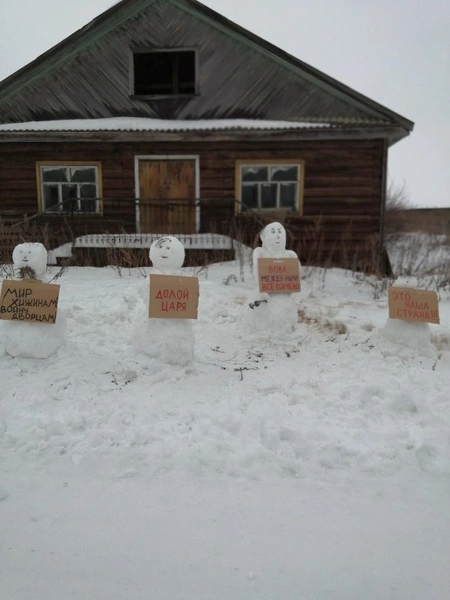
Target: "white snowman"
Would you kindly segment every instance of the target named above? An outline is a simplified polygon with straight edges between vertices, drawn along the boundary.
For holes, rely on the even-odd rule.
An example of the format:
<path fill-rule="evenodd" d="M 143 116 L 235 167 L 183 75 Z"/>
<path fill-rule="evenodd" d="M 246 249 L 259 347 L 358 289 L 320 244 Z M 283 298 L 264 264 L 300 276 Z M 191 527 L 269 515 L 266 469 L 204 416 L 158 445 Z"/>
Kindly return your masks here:
<path fill-rule="evenodd" d="M 133 336 L 133 344 L 137 352 L 173 365 L 185 366 L 193 362 L 194 356 L 195 339 L 191 319 L 183 319 L 148 318 L 149 283 L 147 279 L 140 291 L 145 301 L 147 312 L 140 318 L 135 328 Z M 184 245 L 176 238 L 172 236 L 165 236 L 153 242 L 149 254 L 153 266 L 150 274 L 160 274 L 174 276 L 182 276 L 182 267 L 185 257 Z"/>
<path fill-rule="evenodd" d="M 277 259 L 282 258 L 298 258 L 297 254 L 293 251 L 286 249 L 286 230 L 279 222 L 273 222 L 265 227 L 260 233 L 262 245 L 253 251 L 253 273 L 257 286 L 244 313 L 244 320 L 247 331 L 258 333 L 271 333 L 287 334 L 292 332 L 298 321 L 297 303 L 295 293 L 276 293 L 270 294 L 259 291 L 259 278 L 258 259 L 263 258 Z"/>
<path fill-rule="evenodd" d="M 429 323 L 388 318 L 384 327 L 381 333 L 383 337 L 393 343 L 426 355 L 433 355 L 437 352 L 431 342 L 431 331 Z M 418 288 L 417 277 L 408 276 L 410 277 L 399 277 L 392 285 L 393 287 L 412 288 Z"/>
<path fill-rule="evenodd" d="M 55 324 L 33 323 L 14 321 L 1 321 L 1 336 L 4 349 L 10 355 L 14 357 L 44 359 L 54 354 L 65 338 L 65 317 L 58 308 L 57 316 Z M 13 256 L 14 280 L 33 279 L 46 283 L 47 251 L 41 243 L 22 243 L 14 247 Z"/>

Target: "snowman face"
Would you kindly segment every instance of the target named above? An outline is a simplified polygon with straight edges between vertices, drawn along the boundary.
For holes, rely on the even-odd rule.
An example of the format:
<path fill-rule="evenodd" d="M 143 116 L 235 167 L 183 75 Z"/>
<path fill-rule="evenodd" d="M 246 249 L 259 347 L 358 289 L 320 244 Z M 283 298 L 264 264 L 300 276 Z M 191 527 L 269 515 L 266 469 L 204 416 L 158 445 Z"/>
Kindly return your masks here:
<path fill-rule="evenodd" d="M 47 252 L 44 246 L 39 243 L 23 243 L 16 246 L 13 252 L 13 257 L 12 255 L 15 271 L 27 267 L 34 271 L 36 275 L 41 275 L 45 273 L 47 264 Z"/>
<path fill-rule="evenodd" d="M 174 270 L 181 269 L 184 261 L 185 255 L 184 247 L 178 239 L 172 236 L 168 236 L 159 239 L 153 243 L 150 249 L 150 256 L 153 266 L 163 271 L 168 270 Z"/>
<path fill-rule="evenodd" d="M 280 223 L 275 222 L 266 226 L 261 233 L 260 237 L 261 237 L 263 247 L 269 250 L 280 251 L 285 250 L 286 242 L 286 232 L 284 228 Z"/>

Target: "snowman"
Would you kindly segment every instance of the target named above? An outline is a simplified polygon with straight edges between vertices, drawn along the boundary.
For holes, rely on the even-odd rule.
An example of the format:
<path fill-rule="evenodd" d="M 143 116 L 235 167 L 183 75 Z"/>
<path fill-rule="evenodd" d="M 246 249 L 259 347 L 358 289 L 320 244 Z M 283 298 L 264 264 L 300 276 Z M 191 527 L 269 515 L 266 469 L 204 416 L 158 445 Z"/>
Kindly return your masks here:
<path fill-rule="evenodd" d="M 15 321 L 0 321 L 3 347 L 9 355 L 14 357 L 43 359 L 53 355 L 64 340 L 65 334 L 65 318 L 59 309 L 55 324 L 19 322 Z M 12 256 L 13 260 L 14 280 L 32 279 L 46 283 L 47 251 L 41 243 L 22 243 L 15 247 Z"/>
<path fill-rule="evenodd" d="M 180 319 L 148 318 L 149 286 L 148 279 L 143 287 L 141 287 L 140 292 L 146 304 L 147 311 L 139 320 L 135 328 L 133 338 L 133 344 L 137 352 L 173 365 L 185 366 L 193 362 L 195 341 L 191 319 Z M 172 236 L 165 236 L 153 242 L 149 254 L 153 266 L 150 273 L 182 277 L 182 267 L 185 257 L 184 245 L 176 238 Z"/>
<path fill-rule="evenodd" d="M 384 327 L 381 333 L 382 337 L 396 344 L 412 350 L 416 353 L 418 351 L 423 355 L 433 355 L 437 352 L 431 342 L 431 331 L 429 323 L 388 318 Z M 417 277 L 399 277 L 392 285 L 392 287 L 411 288 L 418 288 Z"/>
<path fill-rule="evenodd" d="M 265 227 L 260 233 L 262 246 L 255 248 L 253 255 L 253 273 L 257 288 L 245 310 L 244 317 L 246 329 L 253 333 L 271 333 L 288 334 L 294 330 L 298 321 L 297 305 L 294 293 L 278 293 L 270 294 L 259 291 L 259 278 L 258 259 L 265 258 L 277 259 L 286 258 L 298 258 L 294 251 L 286 250 L 286 230 L 279 222 L 273 222 Z"/>

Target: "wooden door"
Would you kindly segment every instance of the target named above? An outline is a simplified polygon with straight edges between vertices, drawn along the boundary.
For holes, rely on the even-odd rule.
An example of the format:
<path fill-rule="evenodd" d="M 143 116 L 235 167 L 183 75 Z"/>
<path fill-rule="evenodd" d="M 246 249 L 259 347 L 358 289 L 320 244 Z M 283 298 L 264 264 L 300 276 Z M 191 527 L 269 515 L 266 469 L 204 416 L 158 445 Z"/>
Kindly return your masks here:
<path fill-rule="evenodd" d="M 195 233 L 195 198 L 196 194 L 195 177 L 195 160 L 191 159 L 161 160 L 144 159 L 139 161 L 140 224 L 142 233 L 174 234 L 185 233 Z"/>

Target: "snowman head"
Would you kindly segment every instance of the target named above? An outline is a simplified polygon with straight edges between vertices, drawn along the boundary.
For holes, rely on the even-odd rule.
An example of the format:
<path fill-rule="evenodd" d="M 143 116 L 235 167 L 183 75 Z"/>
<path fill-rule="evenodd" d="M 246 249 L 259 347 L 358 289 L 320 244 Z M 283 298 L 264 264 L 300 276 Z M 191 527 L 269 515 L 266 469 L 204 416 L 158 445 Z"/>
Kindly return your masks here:
<path fill-rule="evenodd" d="M 417 288 L 418 285 L 417 278 L 413 276 L 401 276 L 403 277 L 398 277 L 394 283 L 392 284 L 395 288 L 396 287 Z"/>
<path fill-rule="evenodd" d="M 17 275 L 22 278 L 41 278 L 45 275 L 47 264 L 47 252 L 42 243 L 22 243 L 15 247 L 12 255 L 14 266 L 14 270 Z"/>
<path fill-rule="evenodd" d="M 175 271 L 181 269 L 185 258 L 185 252 L 183 244 L 176 238 L 171 236 L 166 236 L 155 241 L 151 246 L 149 254 L 150 258 L 154 267 L 164 272 L 167 271 Z"/>
<path fill-rule="evenodd" d="M 265 227 L 260 233 L 260 237 L 262 242 L 262 246 L 268 250 L 274 252 L 280 252 L 285 250 L 286 244 L 286 232 L 284 228 L 281 224 L 277 222 L 273 222 Z"/>

